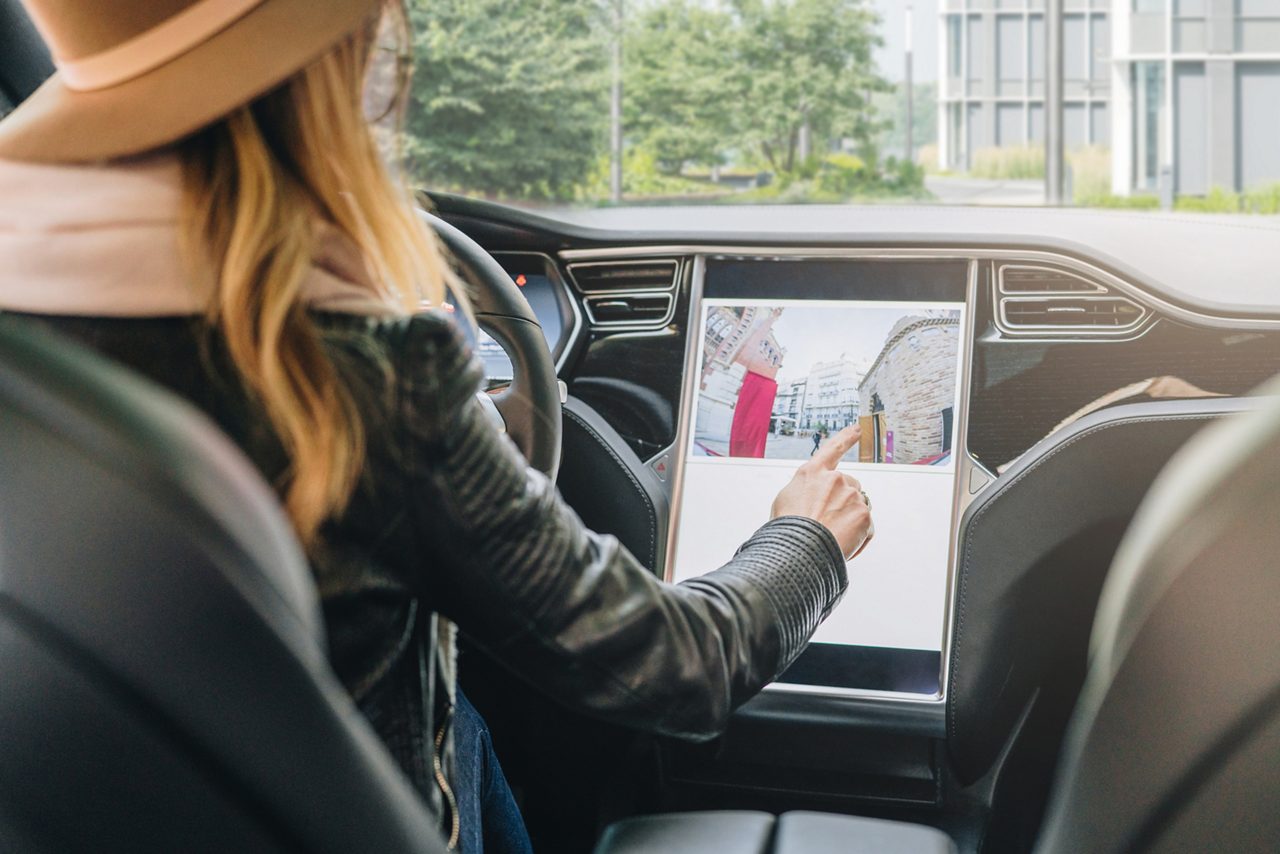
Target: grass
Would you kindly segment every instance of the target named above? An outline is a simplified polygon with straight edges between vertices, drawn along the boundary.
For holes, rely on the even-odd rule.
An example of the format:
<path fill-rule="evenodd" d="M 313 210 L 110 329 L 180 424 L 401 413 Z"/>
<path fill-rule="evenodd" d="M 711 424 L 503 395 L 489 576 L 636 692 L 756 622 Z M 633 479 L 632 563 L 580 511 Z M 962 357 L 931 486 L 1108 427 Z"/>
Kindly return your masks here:
<path fill-rule="evenodd" d="M 1007 146 L 983 148 L 978 149 L 974 152 L 969 175 L 973 177 L 1000 180 L 1043 179 L 1045 174 L 1045 153 L 1042 146 Z"/>
<path fill-rule="evenodd" d="M 1271 215 L 1280 214 L 1280 181 L 1258 186 L 1245 192 L 1236 192 L 1215 186 L 1203 196 L 1181 196 L 1175 202 L 1175 210 L 1202 213 L 1237 213 Z"/>
<path fill-rule="evenodd" d="M 1160 208 L 1159 196 L 1147 193 L 1119 196 L 1111 192 L 1111 159 L 1109 149 L 1099 146 L 1089 146 L 1069 151 L 1066 155 L 1071 178 L 1072 203 L 1077 207 L 1143 210 L 1154 210 Z M 1211 188 L 1205 195 L 1180 195 L 1173 204 L 1176 211 L 1203 213 L 1232 213 L 1280 215 L 1280 182 L 1272 182 L 1241 193 L 1218 187 Z M 970 176 L 998 180 L 1039 179 L 1044 178 L 1044 151 L 1040 146 L 982 148 L 975 152 Z"/>

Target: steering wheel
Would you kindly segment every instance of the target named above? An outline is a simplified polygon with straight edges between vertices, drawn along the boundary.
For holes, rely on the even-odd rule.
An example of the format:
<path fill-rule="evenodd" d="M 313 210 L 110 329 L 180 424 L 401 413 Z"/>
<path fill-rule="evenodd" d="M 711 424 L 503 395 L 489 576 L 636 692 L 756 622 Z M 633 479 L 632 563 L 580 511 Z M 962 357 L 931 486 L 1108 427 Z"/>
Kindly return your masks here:
<path fill-rule="evenodd" d="M 488 396 L 500 416 L 506 431 L 531 465 L 554 480 L 559 466 L 561 451 L 561 393 L 553 359 L 540 324 L 523 294 L 507 272 L 478 244 L 462 231 L 435 215 L 420 210 L 421 217 L 432 227 L 451 254 L 456 268 L 471 288 L 469 293 L 477 324 L 503 347 L 513 366 L 512 383 Z"/>

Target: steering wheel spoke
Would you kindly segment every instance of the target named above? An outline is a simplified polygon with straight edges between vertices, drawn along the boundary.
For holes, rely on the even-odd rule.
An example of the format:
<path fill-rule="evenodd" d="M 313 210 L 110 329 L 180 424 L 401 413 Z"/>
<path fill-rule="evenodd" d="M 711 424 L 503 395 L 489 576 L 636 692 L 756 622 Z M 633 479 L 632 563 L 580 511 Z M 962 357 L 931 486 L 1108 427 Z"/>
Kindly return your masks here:
<path fill-rule="evenodd" d="M 438 235 L 472 289 L 469 294 L 477 324 L 497 341 L 512 362 L 512 382 L 501 390 L 479 396 L 487 400 L 486 413 L 514 441 L 531 465 L 554 479 L 558 470 L 561 448 L 561 405 L 564 400 L 564 385 L 557 379 L 553 358 L 538 320 L 518 286 L 496 260 L 462 231 L 434 215 L 420 211 L 420 215 Z"/>

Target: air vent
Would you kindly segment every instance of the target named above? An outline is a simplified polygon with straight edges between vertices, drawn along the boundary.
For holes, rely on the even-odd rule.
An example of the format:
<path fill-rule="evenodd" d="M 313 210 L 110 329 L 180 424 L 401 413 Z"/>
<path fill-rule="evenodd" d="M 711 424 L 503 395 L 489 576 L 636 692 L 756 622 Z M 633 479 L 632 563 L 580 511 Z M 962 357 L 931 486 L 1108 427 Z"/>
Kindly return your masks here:
<path fill-rule="evenodd" d="M 1035 332 L 1056 331 L 1111 333 L 1128 331 L 1137 327 L 1146 317 L 1146 309 L 1123 297 L 1111 296 L 1059 296 L 1040 298 L 1027 297 L 1006 298 L 1001 301 L 1001 313 L 1004 324 L 1010 330 L 1022 330 Z"/>
<path fill-rule="evenodd" d="M 1053 293 L 1106 293 L 1105 288 L 1088 280 L 1068 272 L 1048 267 L 1024 265 L 1004 265 L 999 268 L 999 283 L 1001 292 L 1010 294 Z"/>
<path fill-rule="evenodd" d="M 585 299 L 585 306 L 590 320 L 594 326 L 610 326 L 633 325 L 658 326 L 666 323 L 670 316 L 673 303 L 672 294 L 626 294 L 590 296 Z"/>
<path fill-rule="evenodd" d="M 1080 273 L 1072 272 L 1057 267 L 1030 263 L 1001 263 L 996 268 L 997 325 L 1006 336 L 1048 338 L 1123 337 L 1135 334 L 1151 319 L 1151 312 L 1139 302 L 1117 293 L 1115 289 Z"/>
<path fill-rule="evenodd" d="M 675 283 L 678 263 L 673 260 L 644 260 L 623 262 L 596 262 L 572 264 L 568 268 L 571 276 L 580 291 L 585 294 L 605 292 L 673 290 Z"/>

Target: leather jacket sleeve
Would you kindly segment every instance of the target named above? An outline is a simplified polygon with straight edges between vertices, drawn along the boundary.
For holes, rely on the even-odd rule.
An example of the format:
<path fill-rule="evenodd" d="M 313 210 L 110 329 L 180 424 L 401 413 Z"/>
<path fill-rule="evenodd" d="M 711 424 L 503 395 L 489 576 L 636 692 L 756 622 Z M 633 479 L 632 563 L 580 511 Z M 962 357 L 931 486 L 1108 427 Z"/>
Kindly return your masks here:
<path fill-rule="evenodd" d="M 676 586 L 657 579 L 611 537 L 588 531 L 543 475 L 527 467 L 512 443 L 493 429 L 472 397 L 484 374 L 454 325 L 438 315 L 422 315 L 409 321 L 396 375 L 407 510 L 422 560 L 421 594 L 474 641 L 517 674 L 566 705 L 592 715 L 653 732 L 688 738 L 709 738 L 724 729 L 730 712 L 782 672 L 795 658 L 846 588 L 845 563 L 833 535 L 821 524 L 803 517 L 781 517 L 762 526 L 726 565 Z"/>

